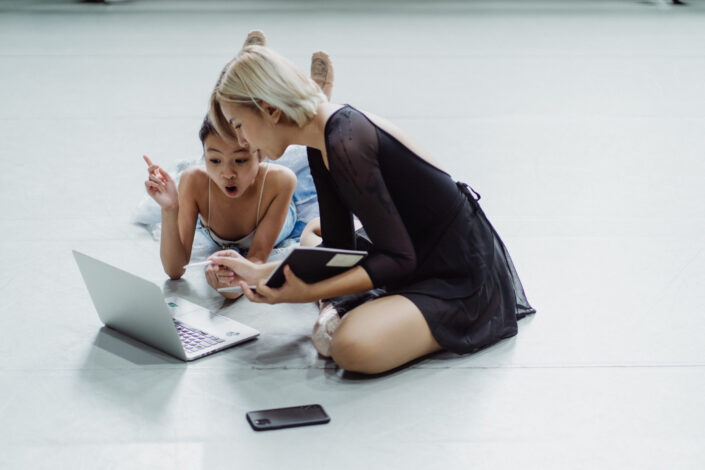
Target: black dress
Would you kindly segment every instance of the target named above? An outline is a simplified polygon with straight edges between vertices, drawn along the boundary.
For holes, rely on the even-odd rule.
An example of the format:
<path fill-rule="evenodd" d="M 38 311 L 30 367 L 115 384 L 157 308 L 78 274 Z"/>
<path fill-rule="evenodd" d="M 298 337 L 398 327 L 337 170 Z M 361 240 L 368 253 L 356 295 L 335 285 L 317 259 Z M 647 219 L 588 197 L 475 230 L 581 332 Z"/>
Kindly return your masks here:
<path fill-rule="evenodd" d="M 485 216 L 469 186 L 453 181 L 450 176 L 421 158 L 354 108 L 346 105 L 334 113 L 327 122 L 324 130 L 329 170 L 324 165 L 320 151 L 309 147 L 308 157 L 312 175 L 317 189 L 324 246 L 367 250 L 370 254 L 362 264 L 376 288 L 369 292 L 331 299 L 341 315 L 363 302 L 383 295 L 401 295 L 412 301 L 422 313 L 436 341 L 445 349 L 461 354 L 471 352 L 517 333 L 517 319 L 535 312 L 526 299 L 523 288 L 505 246 Z M 365 230 L 355 232 L 353 225 L 353 214 L 359 218 Z"/>

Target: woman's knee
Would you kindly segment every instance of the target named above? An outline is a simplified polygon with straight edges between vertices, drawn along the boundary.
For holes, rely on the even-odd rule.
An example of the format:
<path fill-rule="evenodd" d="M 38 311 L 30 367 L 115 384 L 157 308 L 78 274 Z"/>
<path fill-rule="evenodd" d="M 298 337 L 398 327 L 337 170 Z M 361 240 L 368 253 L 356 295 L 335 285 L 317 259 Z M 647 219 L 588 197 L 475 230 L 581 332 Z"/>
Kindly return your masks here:
<path fill-rule="evenodd" d="M 371 374 L 383 372 L 378 365 L 379 353 L 379 349 L 373 341 L 340 329 L 332 337 L 330 353 L 332 358 L 338 366 L 347 371 Z"/>

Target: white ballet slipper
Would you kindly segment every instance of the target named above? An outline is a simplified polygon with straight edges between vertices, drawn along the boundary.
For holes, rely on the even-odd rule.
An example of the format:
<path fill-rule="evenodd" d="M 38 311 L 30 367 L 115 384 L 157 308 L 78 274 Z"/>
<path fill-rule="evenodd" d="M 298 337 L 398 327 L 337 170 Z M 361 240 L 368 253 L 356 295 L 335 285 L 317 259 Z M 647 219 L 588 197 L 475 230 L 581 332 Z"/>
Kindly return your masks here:
<path fill-rule="evenodd" d="M 313 328 L 312 339 L 314 346 L 320 355 L 324 357 L 331 357 L 330 353 L 332 337 L 333 334 L 339 325 L 341 320 L 337 312 L 333 306 L 329 304 L 322 308 L 318 318 Z"/>

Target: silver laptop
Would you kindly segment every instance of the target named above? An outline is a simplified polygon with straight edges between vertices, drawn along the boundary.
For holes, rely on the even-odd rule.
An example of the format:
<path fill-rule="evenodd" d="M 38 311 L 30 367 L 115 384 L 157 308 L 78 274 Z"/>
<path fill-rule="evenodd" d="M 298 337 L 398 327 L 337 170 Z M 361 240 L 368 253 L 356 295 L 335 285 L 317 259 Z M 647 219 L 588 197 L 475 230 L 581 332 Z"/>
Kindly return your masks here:
<path fill-rule="evenodd" d="M 258 331 L 178 297 L 164 297 L 162 291 L 156 284 L 74 250 L 73 254 L 100 319 L 109 327 L 185 361 L 190 361 L 255 338 L 259 335 Z"/>

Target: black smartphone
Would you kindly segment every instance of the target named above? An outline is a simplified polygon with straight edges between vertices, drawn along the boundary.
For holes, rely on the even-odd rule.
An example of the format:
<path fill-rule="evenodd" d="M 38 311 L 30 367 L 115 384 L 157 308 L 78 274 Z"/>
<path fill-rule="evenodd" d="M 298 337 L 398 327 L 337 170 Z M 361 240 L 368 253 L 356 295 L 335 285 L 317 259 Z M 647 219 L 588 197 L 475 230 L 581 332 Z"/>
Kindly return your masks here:
<path fill-rule="evenodd" d="M 247 420 L 255 431 L 260 431 L 277 429 L 309 425 L 324 424 L 329 422 L 330 418 L 324 410 L 321 405 L 317 404 L 274 409 L 253 411 L 246 413 Z"/>

